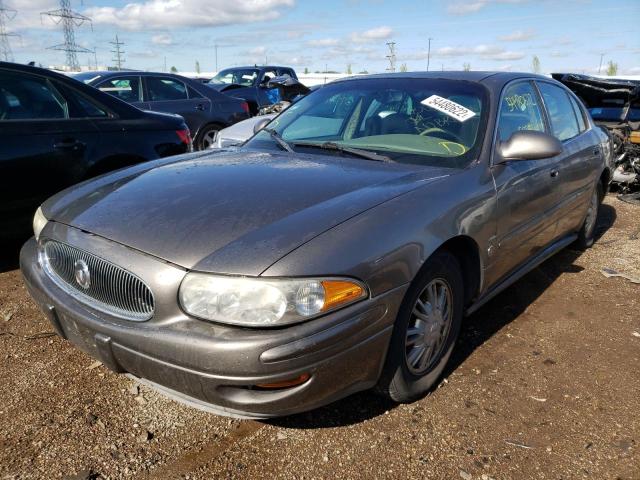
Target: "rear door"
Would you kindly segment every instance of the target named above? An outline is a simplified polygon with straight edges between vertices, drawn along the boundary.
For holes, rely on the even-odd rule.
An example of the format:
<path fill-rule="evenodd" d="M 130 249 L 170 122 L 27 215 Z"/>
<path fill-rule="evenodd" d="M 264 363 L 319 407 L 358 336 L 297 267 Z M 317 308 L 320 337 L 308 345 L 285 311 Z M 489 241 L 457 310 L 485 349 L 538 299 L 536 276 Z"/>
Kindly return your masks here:
<path fill-rule="evenodd" d="M 492 165 L 492 172 L 496 185 L 497 193 L 498 227 L 497 238 L 498 254 L 488 281 L 497 280 L 538 252 L 554 239 L 556 228 L 556 220 L 553 214 L 557 196 L 556 192 L 555 171 L 557 162 L 557 158 L 500 163 L 496 152 L 500 143 L 508 140 L 514 132 L 527 130 L 544 132 L 548 130 L 539 95 L 532 81 L 523 80 L 508 84 L 501 97 Z"/>
<path fill-rule="evenodd" d="M 70 103 L 50 80 L 40 75 L 8 70 L 0 70 L 0 165 L 0 218 L 28 218 L 42 201 L 53 194 L 81 180 L 88 158 L 91 154 L 97 132 L 91 121 L 70 118 Z"/>
<path fill-rule="evenodd" d="M 145 84 L 146 99 L 151 110 L 181 115 L 184 119 L 191 132 L 195 134 L 202 124 L 206 123 L 209 117 L 211 109 L 211 101 L 197 93 L 194 89 L 188 87 L 185 82 L 173 77 L 157 76 L 148 75 L 143 77 Z"/>
<path fill-rule="evenodd" d="M 585 119 L 583 110 L 571 94 L 565 89 L 550 82 L 537 80 L 536 83 L 541 95 L 549 121 L 551 132 L 563 145 L 563 155 L 558 157 L 556 166 L 558 194 L 557 202 L 558 218 L 558 236 L 562 236 L 579 228 L 586 214 L 589 199 L 595 185 L 597 170 L 600 160 L 599 142 L 595 134 L 586 128 L 588 124 Z"/>
<path fill-rule="evenodd" d="M 124 75 L 122 76 L 110 77 L 93 85 L 100 90 L 135 106 L 141 109 L 149 109 L 149 105 L 143 100 L 143 87 L 140 76 L 136 75 Z"/>

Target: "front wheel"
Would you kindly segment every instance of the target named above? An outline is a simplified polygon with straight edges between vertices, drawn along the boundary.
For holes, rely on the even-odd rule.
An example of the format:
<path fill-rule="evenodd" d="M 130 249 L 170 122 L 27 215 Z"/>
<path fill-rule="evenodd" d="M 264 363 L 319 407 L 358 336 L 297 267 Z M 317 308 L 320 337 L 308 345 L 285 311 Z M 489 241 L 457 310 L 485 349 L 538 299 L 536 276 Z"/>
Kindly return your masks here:
<path fill-rule="evenodd" d="M 423 396 L 437 381 L 448 361 L 459 333 L 463 314 L 464 285 L 460 265 L 456 257 L 444 250 L 435 254 L 426 263 L 406 294 L 398 314 L 384 368 L 376 390 L 394 401 L 402 403 L 414 401 Z"/>
<path fill-rule="evenodd" d="M 598 216 L 603 197 L 603 186 L 599 181 L 591 196 L 586 216 L 583 224 L 578 234 L 577 244 L 579 248 L 584 249 L 590 248 L 593 245 Z"/>

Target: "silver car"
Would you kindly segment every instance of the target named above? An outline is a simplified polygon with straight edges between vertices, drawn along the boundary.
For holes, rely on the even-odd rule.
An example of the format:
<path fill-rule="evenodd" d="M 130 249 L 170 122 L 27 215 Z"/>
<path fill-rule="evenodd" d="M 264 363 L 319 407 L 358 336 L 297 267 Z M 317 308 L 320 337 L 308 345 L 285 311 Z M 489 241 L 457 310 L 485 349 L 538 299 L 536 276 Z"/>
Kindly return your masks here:
<path fill-rule="evenodd" d="M 437 382 L 454 348 L 463 319 L 545 259 L 574 242 L 584 249 L 592 244 L 599 206 L 609 184 L 610 142 L 569 90 L 551 79 L 519 73 L 441 72 L 369 76 L 335 82 L 292 105 L 235 152 L 205 152 L 155 161 L 111 173 L 69 189 L 45 201 L 34 217 L 34 236 L 21 250 L 21 268 L 28 288 L 60 335 L 116 371 L 132 374 L 174 397 L 223 414 L 258 418 L 291 414 L 320 406 L 355 392 L 373 388 L 396 402 L 410 402 L 423 396 Z"/>

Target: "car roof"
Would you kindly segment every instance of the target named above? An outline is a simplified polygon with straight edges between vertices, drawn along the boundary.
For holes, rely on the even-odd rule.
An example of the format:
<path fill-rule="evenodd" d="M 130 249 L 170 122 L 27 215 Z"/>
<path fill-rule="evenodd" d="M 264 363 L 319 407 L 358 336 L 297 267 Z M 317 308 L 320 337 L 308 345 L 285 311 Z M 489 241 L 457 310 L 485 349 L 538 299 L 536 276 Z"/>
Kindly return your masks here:
<path fill-rule="evenodd" d="M 292 69 L 294 68 L 280 65 L 261 65 L 259 66 L 255 65 L 251 65 L 249 66 L 237 66 L 225 68 L 220 69 L 220 71 L 228 70 L 253 69 L 263 70 L 266 69 L 279 69 L 284 68 L 288 69 Z"/>
<path fill-rule="evenodd" d="M 434 79 L 457 80 L 463 80 L 475 82 L 483 82 L 490 78 L 493 82 L 500 83 L 505 83 L 520 78 L 530 78 L 548 80 L 551 78 L 540 75 L 523 72 L 474 71 L 418 71 L 416 72 L 384 73 L 378 74 L 359 75 L 338 79 L 333 82 L 337 82 L 376 78 L 381 79 L 411 78 L 418 79 Z"/>

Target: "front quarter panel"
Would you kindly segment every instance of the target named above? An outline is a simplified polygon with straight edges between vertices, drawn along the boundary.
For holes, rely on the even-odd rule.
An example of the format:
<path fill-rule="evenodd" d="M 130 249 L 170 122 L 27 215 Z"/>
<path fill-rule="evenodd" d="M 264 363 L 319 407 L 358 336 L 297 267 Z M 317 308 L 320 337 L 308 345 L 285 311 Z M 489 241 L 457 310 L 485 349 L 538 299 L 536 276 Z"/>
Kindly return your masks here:
<path fill-rule="evenodd" d="M 476 166 L 433 182 L 364 212 L 337 226 L 294 250 L 263 272 L 262 276 L 331 276 L 338 275 L 354 277 L 367 283 L 372 297 L 411 282 L 426 259 L 446 241 L 458 235 L 467 235 L 478 243 L 482 266 L 489 262 L 485 255 L 486 247 L 495 233 L 495 194 L 492 179 L 482 164 Z"/>

